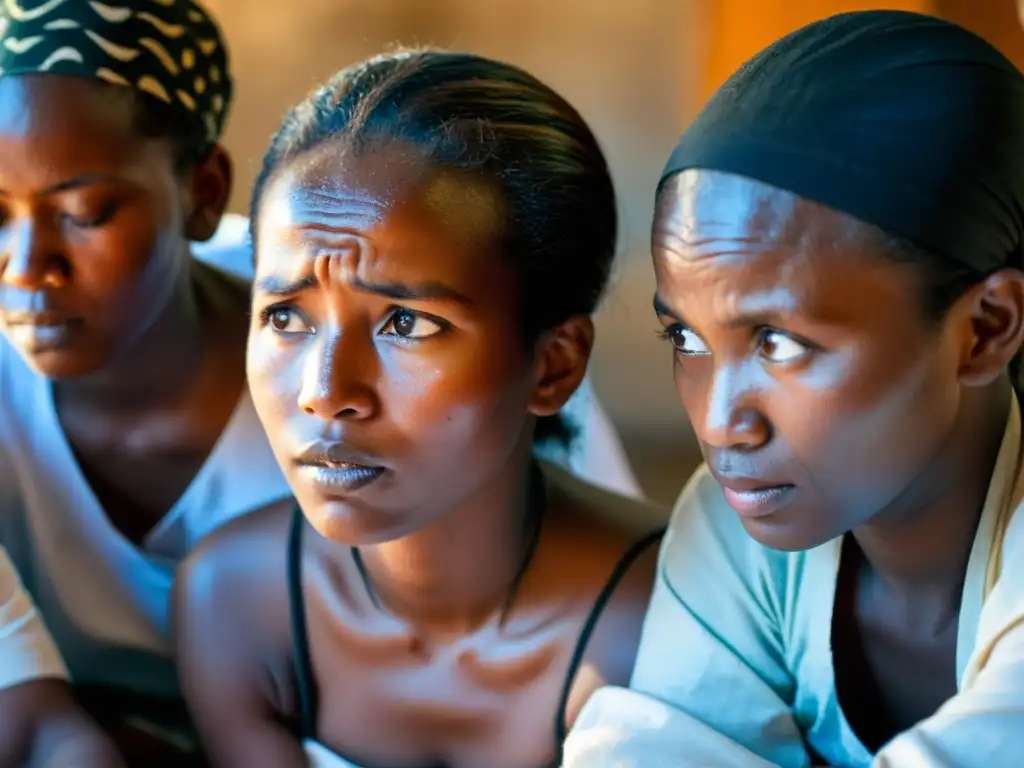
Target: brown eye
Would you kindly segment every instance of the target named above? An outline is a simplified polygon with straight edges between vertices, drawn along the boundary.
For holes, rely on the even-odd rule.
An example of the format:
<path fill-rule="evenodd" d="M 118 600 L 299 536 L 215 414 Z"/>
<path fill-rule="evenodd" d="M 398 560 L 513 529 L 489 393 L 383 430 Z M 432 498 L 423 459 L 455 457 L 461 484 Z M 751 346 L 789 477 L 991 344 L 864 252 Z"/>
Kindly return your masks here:
<path fill-rule="evenodd" d="M 291 334 L 312 332 L 312 330 L 297 311 L 288 307 L 279 306 L 269 308 L 263 311 L 262 315 L 264 323 L 270 327 L 274 332 L 281 334 Z"/>
<path fill-rule="evenodd" d="M 697 356 L 709 354 L 709 350 L 701 338 L 692 330 L 680 324 L 675 324 L 662 332 L 662 337 L 672 343 L 678 353 L 685 356 Z"/>
<path fill-rule="evenodd" d="M 271 325 L 277 330 L 281 331 L 286 330 L 291 319 L 291 313 L 287 310 L 279 309 L 272 313 L 270 319 Z"/>
<path fill-rule="evenodd" d="M 399 308 L 390 316 L 384 329 L 381 330 L 382 335 L 390 335 L 409 340 L 415 340 L 424 339 L 435 335 L 446 329 L 440 322 L 408 309 Z"/>
<path fill-rule="evenodd" d="M 403 310 L 399 310 L 393 317 L 393 328 L 395 333 L 401 336 L 407 337 L 411 335 L 416 325 L 416 317 L 410 312 Z"/>
<path fill-rule="evenodd" d="M 761 331 L 759 342 L 761 355 L 772 363 L 786 363 L 793 362 L 805 356 L 810 351 L 807 346 L 794 339 L 787 334 L 777 330 L 766 328 Z"/>

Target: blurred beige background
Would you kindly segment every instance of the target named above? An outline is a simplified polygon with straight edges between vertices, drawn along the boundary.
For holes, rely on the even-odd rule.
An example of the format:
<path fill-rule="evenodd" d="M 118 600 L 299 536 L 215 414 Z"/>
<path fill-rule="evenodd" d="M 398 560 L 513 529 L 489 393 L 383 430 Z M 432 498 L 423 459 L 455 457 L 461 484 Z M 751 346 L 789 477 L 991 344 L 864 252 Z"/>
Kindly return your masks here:
<path fill-rule="evenodd" d="M 429 44 L 471 51 L 517 63 L 558 89 L 587 117 L 609 156 L 619 193 L 622 227 L 618 271 L 598 317 L 598 340 L 592 367 L 596 388 L 620 431 L 641 482 L 650 496 L 671 501 L 699 460 L 699 454 L 671 383 L 671 352 L 656 337 L 657 326 L 651 307 L 653 284 L 647 247 L 654 189 L 661 167 L 677 136 L 710 92 L 747 57 L 793 28 L 838 11 L 880 7 L 920 10 L 950 17 L 988 37 L 1019 63 L 1024 59 L 1024 37 L 1017 23 L 1016 0 L 907 0 L 880 4 L 847 0 L 285 0 L 205 0 L 222 25 L 232 53 L 238 91 L 225 141 L 236 159 L 237 183 L 232 208 L 245 212 L 250 187 L 264 149 L 286 108 L 339 68 L 395 44 Z"/>

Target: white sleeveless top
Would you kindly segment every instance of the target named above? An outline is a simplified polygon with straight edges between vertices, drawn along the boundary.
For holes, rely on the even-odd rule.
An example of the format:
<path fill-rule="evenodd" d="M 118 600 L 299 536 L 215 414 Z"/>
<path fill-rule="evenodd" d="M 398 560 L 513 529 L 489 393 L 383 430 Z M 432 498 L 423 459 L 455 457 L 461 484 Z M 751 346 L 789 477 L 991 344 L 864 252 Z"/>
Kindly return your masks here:
<path fill-rule="evenodd" d="M 303 744 L 305 753 L 309 763 L 309 768 L 360 768 L 360 767 L 338 756 L 316 741 L 306 739 Z"/>
<path fill-rule="evenodd" d="M 0 547 L 6 549 L 59 648 L 74 681 L 102 683 L 154 694 L 175 694 L 177 690 L 169 640 L 169 602 L 175 567 L 201 538 L 226 521 L 292 495 L 275 460 L 247 392 L 243 395 L 216 446 L 185 492 L 137 548 L 111 525 L 79 468 L 57 418 L 50 383 L 29 369 L 12 347 L 0 337 Z M 580 476 L 637 496 L 640 492 L 611 424 L 585 387 L 571 409 L 582 426 L 579 444 L 583 450 L 559 459 Z M 251 280 L 252 269 L 246 218 L 229 216 L 212 241 L 194 247 L 195 257 L 228 273 Z M 50 661 L 34 673 L 26 670 L 21 677 L 44 676 L 60 669 Z M 42 626 L 35 627 L 43 648 Z"/>

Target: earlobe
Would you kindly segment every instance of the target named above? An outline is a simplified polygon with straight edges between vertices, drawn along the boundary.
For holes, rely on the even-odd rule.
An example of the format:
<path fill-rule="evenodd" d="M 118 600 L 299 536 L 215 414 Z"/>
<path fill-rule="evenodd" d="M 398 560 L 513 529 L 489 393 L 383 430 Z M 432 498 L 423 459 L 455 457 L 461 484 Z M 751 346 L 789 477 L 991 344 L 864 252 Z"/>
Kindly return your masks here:
<path fill-rule="evenodd" d="M 974 387 L 985 386 L 1004 374 L 1011 360 L 1019 353 L 1024 342 L 1024 272 L 1014 269 L 1004 269 L 992 274 L 972 291 L 973 295 L 969 298 L 973 339 L 962 366 L 960 377 L 963 384 Z"/>
<path fill-rule="evenodd" d="M 545 332 L 537 343 L 535 356 L 536 382 L 530 404 L 530 412 L 539 417 L 555 415 L 560 410 L 579 386 L 585 375 L 594 339 L 594 327 L 590 316 L 573 316 L 557 327 Z"/>
<path fill-rule="evenodd" d="M 215 145 L 203 162 L 191 170 L 188 177 L 190 208 L 187 212 L 186 223 L 186 235 L 189 240 L 196 242 L 204 242 L 213 237 L 228 205 L 232 184 L 233 170 L 229 154 L 219 145 Z"/>

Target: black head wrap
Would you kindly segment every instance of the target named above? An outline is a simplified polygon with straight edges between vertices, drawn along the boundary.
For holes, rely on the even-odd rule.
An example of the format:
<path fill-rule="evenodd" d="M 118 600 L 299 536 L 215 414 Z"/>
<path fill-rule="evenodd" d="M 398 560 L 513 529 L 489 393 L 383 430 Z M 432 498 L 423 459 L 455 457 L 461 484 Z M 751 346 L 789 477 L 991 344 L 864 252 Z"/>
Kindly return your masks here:
<path fill-rule="evenodd" d="M 196 120 L 209 143 L 216 142 L 222 133 L 232 93 L 227 54 L 219 29 L 206 11 L 193 0 L 108 0 L 104 3 L 85 0 L 2 0 L 0 7 L 0 76 L 46 72 L 84 77 L 134 89 L 179 111 L 188 120 Z"/>
<path fill-rule="evenodd" d="M 665 169 L 662 179 L 690 167 L 717 170 L 751 178 L 840 210 L 937 254 L 985 273 L 1003 266 L 1021 266 L 1021 245 L 1024 234 L 1024 76 L 987 42 L 957 25 L 924 15 L 894 11 L 868 11 L 842 14 L 812 24 L 785 37 L 751 59 L 718 90 L 680 140 Z"/>

